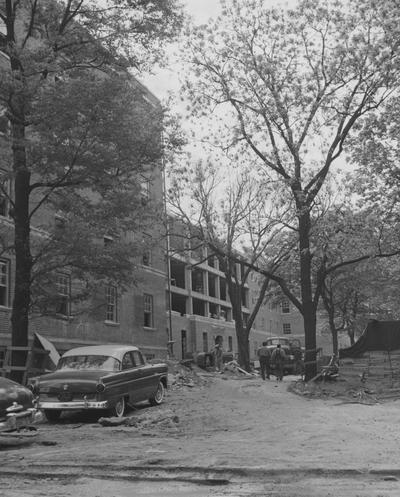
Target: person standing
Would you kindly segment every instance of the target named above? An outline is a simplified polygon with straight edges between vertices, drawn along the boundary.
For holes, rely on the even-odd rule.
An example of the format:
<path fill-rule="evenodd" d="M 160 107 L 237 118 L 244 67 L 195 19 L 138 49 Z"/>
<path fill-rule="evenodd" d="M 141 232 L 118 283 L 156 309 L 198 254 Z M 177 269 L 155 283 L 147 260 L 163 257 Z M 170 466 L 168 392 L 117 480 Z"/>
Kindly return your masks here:
<path fill-rule="evenodd" d="M 278 344 L 277 346 L 272 353 L 271 358 L 272 362 L 274 365 L 275 373 L 278 381 L 282 381 L 283 379 L 284 365 L 286 359 L 286 355 L 284 350 L 281 348 L 281 344 Z"/>
<path fill-rule="evenodd" d="M 223 353 L 221 344 L 218 342 L 216 342 L 214 347 L 213 354 L 215 371 L 221 372 L 222 368 L 222 359 Z"/>
<path fill-rule="evenodd" d="M 261 376 L 263 380 L 268 379 L 270 379 L 270 361 L 271 355 L 270 351 L 267 346 L 267 342 L 263 342 L 261 347 L 258 348 L 257 353 L 258 358 L 260 363 L 260 368 Z"/>

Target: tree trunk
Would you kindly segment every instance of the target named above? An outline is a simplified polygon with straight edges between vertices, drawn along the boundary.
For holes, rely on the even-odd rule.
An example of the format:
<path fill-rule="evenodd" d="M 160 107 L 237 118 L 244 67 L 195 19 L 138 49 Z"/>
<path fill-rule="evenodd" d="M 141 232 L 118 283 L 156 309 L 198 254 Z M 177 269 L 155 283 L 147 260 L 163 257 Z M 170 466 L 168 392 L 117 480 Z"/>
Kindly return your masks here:
<path fill-rule="evenodd" d="M 334 317 L 335 311 L 333 299 L 330 292 L 328 297 L 326 290 L 324 288 L 321 293 L 325 309 L 328 315 L 329 326 L 332 338 L 332 353 L 338 356 L 338 332 L 335 325 L 335 321 Z"/>
<path fill-rule="evenodd" d="M 348 326 L 347 332 L 350 340 L 350 344 L 351 346 L 355 344 L 355 334 L 354 325 L 352 324 Z"/>
<path fill-rule="evenodd" d="M 12 148 L 12 166 L 14 174 L 14 203 L 13 216 L 14 224 L 15 278 L 11 320 L 12 334 L 11 342 L 13 347 L 28 347 L 28 318 L 29 310 L 32 260 L 30 246 L 30 229 L 29 208 L 30 186 L 30 172 L 27 167 L 25 134 L 26 122 L 25 102 L 26 92 L 23 68 L 16 47 L 15 22 L 15 3 L 11 0 L 6 0 L 5 4 L 6 18 L 6 50 L 10 59 L 10 67 L 13 79 L 17 82 L 15 90 L 11 95 L 8 109 L 10 113 L 10 117 L 12 136 L 11 140 Z M 26 351 L 12 351 L 11 367 L 23 367 L 26 363 Z M 22 381 L 23 371 L 11 371 L 11 378 L 18 382 Z"/>
<path fill-rule="evenodd" d="M 305 381 L 309 380 L 317 374 L 316 353 L 316 307 L 313 301 L 313 297 L 311 277 L 311 259 L 309 235 L 310 229 L 310 216 L 308 208 L 303 205 L 298 207 L 299 215 L 299 240 L 300 262 L 301 294 L 302 300 L 305 340 Z"/>
<path fill-rule="evenodd" d="M 250 372 L 250 364 L 249 343 L 248 335 L 242 325 L 241 331 L 238 329 L 238 325 L 236 323 L 236 333 L 238 345 L 238 360 L 240 367 L 249 372 Z"/>
<path fill-rule="evenodd" d="M 250 371 L 250 361 L 249 346 L 248 333 L 246 329 L 243 325 L 242 306 L 242 302 L 241 293 L 242 287 L 230 281 L 227 276 L 229 295 L 232 307 L 233 318 L 235 322 L 235 328 L 238 347 L 238 361 L 240 366 L 247 371 Z"/>
<path fill-rule="evenodd" d="M 338 332 L 336 328 L 334 320 L 333 313 L 329 312 L 329 323 L 332 339 L 332 353 L 338 356 L 339 351 L 338 344 Z"/>
<path fill-rule="evenodd" d="M 28 319 L 29 313 L 32 259 L 30 245 L 30 222 L 29 215 L 30 173 L 26 166 L 25 129 L 24 125 L 19 123 L 13 123 L 12 130 L 13 167 L 15 176 L 14 221 L 15 265 L 15 282 L 11 321 L 12 329 L 12 347 L 28 347 L 28 332 L 29 326 Z M 26 359 L 26 352 L 17 352 L 12 352 L 12 367 L 25 367 Z M 11 378 L 18 382 L 22 382 L 23 371 L 11 371 Z"/>

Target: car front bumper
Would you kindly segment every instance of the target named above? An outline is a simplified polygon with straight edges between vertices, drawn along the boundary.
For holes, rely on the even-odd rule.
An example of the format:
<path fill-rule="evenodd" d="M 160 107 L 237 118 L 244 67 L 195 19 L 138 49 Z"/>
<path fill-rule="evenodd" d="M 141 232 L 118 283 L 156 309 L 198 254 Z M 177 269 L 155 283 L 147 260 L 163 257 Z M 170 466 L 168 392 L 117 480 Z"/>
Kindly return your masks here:
<path fill-rule="evenodd" d="M 43 420 L 43 417 L 41 412 L 34 408 L 31 408 L 21 412 L 16 413 L 12 413 L 8 414 L 5 421 L 0 421 L 0 435 L 8 432 L 12 432 L 17 431 L 24 428 L 29 427 Z"/>
<path fill-rule="evenodd" d="M 58 410 L 73 410 L 96 409 L 108 409 L 109 405 L 108 401 L 92 401 L 78 400 L 80 401 L 58 402 L 53 402 L 39 401 L 38 408 L 45 410 L 57 409 Z"/>

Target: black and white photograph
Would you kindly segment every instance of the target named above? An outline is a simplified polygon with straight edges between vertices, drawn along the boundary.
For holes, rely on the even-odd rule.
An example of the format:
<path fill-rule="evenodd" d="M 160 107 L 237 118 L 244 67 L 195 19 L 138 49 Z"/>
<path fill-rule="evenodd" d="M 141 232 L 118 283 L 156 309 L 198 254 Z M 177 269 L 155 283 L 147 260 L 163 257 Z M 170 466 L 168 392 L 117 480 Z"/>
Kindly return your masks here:
<path fill-rule="evenodd" d="M 400 491 L 400 4 L 399 0 L 0 0 L 0 497 L 399 497 Z"/>

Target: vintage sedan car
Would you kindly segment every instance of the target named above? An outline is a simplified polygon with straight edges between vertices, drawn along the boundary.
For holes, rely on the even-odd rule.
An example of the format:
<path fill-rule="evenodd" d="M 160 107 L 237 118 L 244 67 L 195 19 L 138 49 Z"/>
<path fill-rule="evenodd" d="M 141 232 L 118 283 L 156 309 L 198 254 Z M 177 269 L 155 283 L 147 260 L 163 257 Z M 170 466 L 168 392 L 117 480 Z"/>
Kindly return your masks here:
<path fill-rule="evenodd" d="M 4 377 L 0 377 L 0 444 L 11 442 L 12 440 L 25 441 L 29 440 L 36 435 L 36 431 L 33 425 L 40 421 L 42 417 L 41 413 L 35 408 L 33 394 L 29 389 L 19 384 Z"/>
<path fill-rule="evenodd" d="M 128 404 L 133 404 L 147 400 L 154 406 L 162 403 L 167 385 L 168 366 L 164 363 L 154 364 L 147 363 L 140 350 L 136 347 L 128 345 L 103 345 L 76 348 L 67 351 L 60 359 L 54 372 L 35 378 L 31 383 L 30 388 L 38 397 L 38 407 L 43 410 L 48 420 L 55 421 L 60 417 L 62 411 L 75 410 L 104 410 L 110 416 L 122 417 Z"/>

